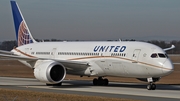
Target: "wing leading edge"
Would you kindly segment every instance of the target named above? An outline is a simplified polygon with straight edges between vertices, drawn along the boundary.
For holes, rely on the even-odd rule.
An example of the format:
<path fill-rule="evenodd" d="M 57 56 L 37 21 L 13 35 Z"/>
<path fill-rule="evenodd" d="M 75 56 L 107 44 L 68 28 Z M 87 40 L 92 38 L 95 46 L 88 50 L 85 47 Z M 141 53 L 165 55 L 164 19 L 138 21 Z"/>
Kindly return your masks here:
<path fill-rule="evenodd" d="M 66 69 L 77 70 L 75 69 L 80 70 L 82 69 L 83 70 L 88 67 L 89 67 L 89 63 L 88 62 L 80 61 L 65 60 L 54 59 L 46 58 L 29 57 L 25 56 L 21 56 L 13 54 L 13 52 L 5 51 L 2 52 L 0 49 L 0 59 L 5 59 L 14 60 L 18 60 L 30 62 L 35 62 L 39 60 L 52 60 L 58 62 L 62 64 L 66 67 L 68 68 Z M 4 54 L 7 53 L 9 54 Z"/>

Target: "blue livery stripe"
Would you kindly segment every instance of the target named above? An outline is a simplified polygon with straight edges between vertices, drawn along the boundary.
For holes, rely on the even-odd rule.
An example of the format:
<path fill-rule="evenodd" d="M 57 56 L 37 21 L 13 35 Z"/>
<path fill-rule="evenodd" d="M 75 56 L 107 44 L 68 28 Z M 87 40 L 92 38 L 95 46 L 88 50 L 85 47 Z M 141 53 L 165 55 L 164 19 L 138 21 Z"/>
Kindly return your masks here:
<path fill-rule="evenodd" d="M 19 27 L 21 23 L 23 20 L 22 16 L 21 15 L 17 5 L 15 1 L 11 1 L 11 5 L 12 11 L 14 22 L 16 34 L 16 40 L 18 40 L 18 35 Z"/>

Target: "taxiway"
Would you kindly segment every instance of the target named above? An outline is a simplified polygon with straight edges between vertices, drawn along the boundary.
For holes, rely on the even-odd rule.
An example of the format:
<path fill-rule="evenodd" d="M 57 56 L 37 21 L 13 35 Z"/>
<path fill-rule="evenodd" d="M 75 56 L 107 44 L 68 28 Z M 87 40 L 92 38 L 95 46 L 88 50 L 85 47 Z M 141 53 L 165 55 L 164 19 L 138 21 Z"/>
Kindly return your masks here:
<path fill-rule="evenodd" d="M 45 83 L 42 83 L 35 79 L 25 78 L 20 78 L 4 77 L 0 77 L 0 88 L 12 89 L 23 90 L 35 91 L 42 92 L 53 92 L 57 93 L 74 94 L 84 95 L 93 96 L 98 96 L 114 98 L 125 98 L 138 100 L 155 101 L 179 101 L 180 99 L 180 85 L 163 85 L 157 84 L 157 89 L 155 90 L 150 90 L 150 91 L 146 89 L 146 84 L 136 83 L 124 83 L 110 82 L 109 86 L 93 86 L 91 81 L 79 81 L 67 80 L 63 81 L 63 82 L 62 86 L 55 87 L 47 86 L 46 87 Z"/>

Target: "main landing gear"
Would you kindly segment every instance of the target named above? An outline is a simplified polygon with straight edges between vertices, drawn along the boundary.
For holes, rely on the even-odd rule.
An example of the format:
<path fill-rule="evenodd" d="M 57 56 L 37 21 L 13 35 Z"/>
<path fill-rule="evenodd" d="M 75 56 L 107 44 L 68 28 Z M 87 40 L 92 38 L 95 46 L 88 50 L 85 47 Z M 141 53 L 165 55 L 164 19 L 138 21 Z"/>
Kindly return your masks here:
<path fill-rule="evenodd" d="M 102 77 L 98 77 L 98 79 L 96 78 L 93 79 L 93 85 L 106 86 L 110 83 L 109 82 L 108 79 L 105 78 L 104 80 Z"/>

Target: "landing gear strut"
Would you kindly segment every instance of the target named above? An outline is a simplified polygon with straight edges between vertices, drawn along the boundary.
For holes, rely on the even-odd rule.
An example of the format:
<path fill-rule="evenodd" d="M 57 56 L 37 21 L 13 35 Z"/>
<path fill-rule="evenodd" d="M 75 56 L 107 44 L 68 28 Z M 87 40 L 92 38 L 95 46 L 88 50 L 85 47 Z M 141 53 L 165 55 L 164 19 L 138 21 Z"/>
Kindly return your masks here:
<path fill-rule="evenodd" d="M 102 77 L 98 77 L 98 79 L 96 78 L 93 79 L 93 85 L 98 85 L 103 86 L 101 85 L 106 86 L 110 83 L 109 82 L 108 79 L 105 78 L 104 80 Z"/>

